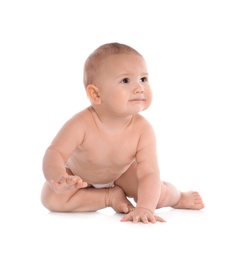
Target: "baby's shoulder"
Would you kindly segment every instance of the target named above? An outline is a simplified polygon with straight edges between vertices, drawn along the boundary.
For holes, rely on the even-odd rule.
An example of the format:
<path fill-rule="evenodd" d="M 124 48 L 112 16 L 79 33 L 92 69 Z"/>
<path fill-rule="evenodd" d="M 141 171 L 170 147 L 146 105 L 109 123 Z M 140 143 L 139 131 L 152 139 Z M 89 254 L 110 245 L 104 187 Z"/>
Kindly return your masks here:
<path fill-rule="evenodd" d="M 77 120 L 84 120 L 90 116 L 90 113 L 89 108 L 86 108 L 82 110 L 73 115 L 73 116 L 69 119 L 74 121 Z"/>
<path fill-rule="evenodd" d="M 139 114 L 137 114 L 136 116 L 135 114 L 134 121 L 134 126 L 136 127 L 149 128 L 153 128 L 152 124 L 143 116 Z"/>
<path fill-rule="evenodd" d="M 139 114 L 135 116 L 133 121 L 133 131 L 135 131 L 140 137 L 143 136 L 147 136 L 147 137 L 155 134 L 155 132 L 153 126 L 146 118 Z"/>
<path fill-rule="evenodd" d="M 90 113 L 88 108 L 87 108 L 83 110 L 78 112 L 71 117 L 67 122 L 67 124 L 74 125 L 72 126 L 77 125 L 80 127 L 82 124 L 82 126 L 86 125 L 90 121 L 89 118 L 91 117 L 91 113 Z"/>
<path fill-rule="evenodd" d="M 135 123 L 134 128 L 136 132 L 139 137 L 139 142 L 140 144 L 149 143 L 153 143 L 153 145 L 156 139 L 156 136 L 154 128 L 150 121 L 141 115 L 137 115 L 135 119 Z"/>

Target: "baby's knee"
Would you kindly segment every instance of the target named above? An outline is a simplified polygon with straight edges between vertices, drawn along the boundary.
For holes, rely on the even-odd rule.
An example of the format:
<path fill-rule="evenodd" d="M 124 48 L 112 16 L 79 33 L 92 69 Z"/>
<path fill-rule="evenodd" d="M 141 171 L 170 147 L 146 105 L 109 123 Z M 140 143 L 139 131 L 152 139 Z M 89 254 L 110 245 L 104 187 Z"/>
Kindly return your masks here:
<path fill-rule="evenodd" d="M 50 187 L 47 183 L 45 183 L 42 190 L 41 195 L 41 201 L 42 205 L 50 211 L 54 212 L 61 211 L 62 211 L 62 207 L 61 203 L 58 202 L 54 193 L 55 193 Z"/>
<path fill-rule="evenodd" d="M 168 190 L 168 186 L 169 184 L 167 182 L 163 181 L 161 183 L 160 195 L 159 200 L 157 206 L 157 208 L 163 207 L 169 199 L 168 197 L 169 195 Z"/>

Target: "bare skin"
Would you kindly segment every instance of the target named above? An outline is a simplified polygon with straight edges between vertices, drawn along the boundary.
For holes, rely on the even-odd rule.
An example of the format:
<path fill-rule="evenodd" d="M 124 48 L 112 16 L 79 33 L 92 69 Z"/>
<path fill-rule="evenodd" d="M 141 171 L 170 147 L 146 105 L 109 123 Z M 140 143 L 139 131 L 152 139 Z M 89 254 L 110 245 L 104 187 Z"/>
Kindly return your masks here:
<path fill-rule="evenodd" d="M 149 223 L 163 222 L 164 220 L 155 214 L 155 209 L 169 206 L 174 208 L 195 209 L 200 210 L 205 207 L 198 192 L 180 192 L 170 183 L 161 181 L 158 163 L 156 145 L 156 138 L 151 124 L 138 113 L 149 107 L 152 99 L 151 91 L 148 81 L 148 75 L 145 62 L 142 56 L 134 53 L 111 55 L 103 60 L 97 68 L 96 76 L 93 80 L 94 84 L 90 84 L 85 88 L 92 105 L 80 112 L 64 124 L 46 151 L 43 160 L 43 170 L 46 181 L 42 190 L 41 199 L 44 206 L 52 211 L 74 212 L 89 211 L 95 211 L 107 207 L 111 207 L 117 212 L 126 213 L 121 221 L 128 221 Z M 94 188 L 94 185 L 108 184 L 114 183 L 113 187 L 101 188 Z M 134 198 L 136 204 L 135 208 L 126 197 Z"/>
<path fill-rule="evenodd" d="M 180 199 L 175 205 L 171 206 L 176 209 L 193 209 L 198 210 L 203 208 L 204 206 L 202 199 L 199 193 L 195 191 L 191 191 L 187 192 L 182 192 L 181 195 Z"/>

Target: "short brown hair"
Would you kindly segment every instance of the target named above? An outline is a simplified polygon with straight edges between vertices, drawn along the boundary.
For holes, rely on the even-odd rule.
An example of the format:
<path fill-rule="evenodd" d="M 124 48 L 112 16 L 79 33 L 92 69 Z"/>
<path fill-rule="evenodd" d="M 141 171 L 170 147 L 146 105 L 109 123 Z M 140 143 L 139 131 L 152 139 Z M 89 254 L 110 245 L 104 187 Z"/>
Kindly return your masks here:
<path fill-rule="evenodd" d="M 109 43 L 102 45 L 99 47 L 89 55 L 85 62 L 84 67 L 84 75 L 83 79 L 85 88 L 90 84 L 93 84 L 93 80 L 95 73 L 96 72 L 100 62 L 104 59 L 111 55 L 129 53 L 134 53 L 138 55 L 142 56 L 140 53 L 133 48 L 127 45 L 115 42 L 111 42 L 113 43 Z"/>

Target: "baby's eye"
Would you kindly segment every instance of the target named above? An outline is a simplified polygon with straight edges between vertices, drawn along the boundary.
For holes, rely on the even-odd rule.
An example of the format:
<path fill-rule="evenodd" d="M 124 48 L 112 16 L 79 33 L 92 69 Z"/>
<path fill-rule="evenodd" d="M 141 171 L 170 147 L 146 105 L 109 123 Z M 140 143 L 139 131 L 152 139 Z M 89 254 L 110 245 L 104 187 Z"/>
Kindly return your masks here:
<path fill-rule="evenodd" d="M 124 78 L 121 82 L 122 83 L 129 83 L 129 79 L 128 78 Z"/>
<path fill-rule="evenodd" d="M 147 82 L 148 80 L 148 78 L 147 77 L 143 77 L 139 80 L 142 82 Z"/>

